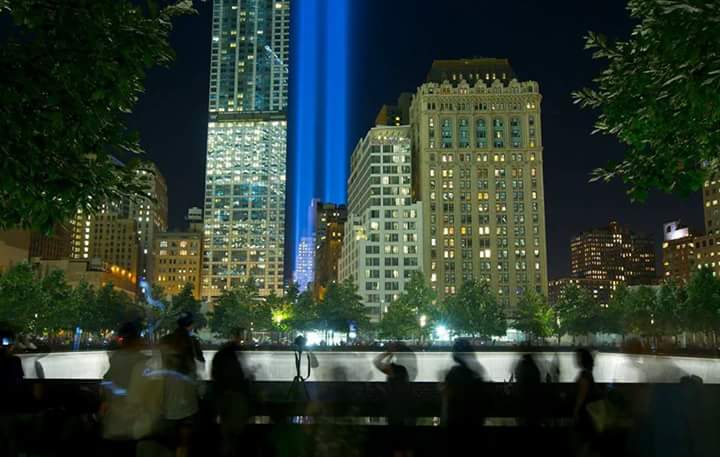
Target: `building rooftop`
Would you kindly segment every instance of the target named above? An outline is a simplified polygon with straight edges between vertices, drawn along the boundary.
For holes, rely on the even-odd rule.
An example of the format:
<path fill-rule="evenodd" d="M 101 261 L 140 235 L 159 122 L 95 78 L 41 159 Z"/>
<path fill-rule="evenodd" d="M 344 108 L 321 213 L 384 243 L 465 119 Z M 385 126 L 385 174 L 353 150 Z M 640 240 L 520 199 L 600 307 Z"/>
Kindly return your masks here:
<path fill-rule="evenodd" d="M 430 82 L 441 83 L 446 80 L 451 82 L 455 80 L 459 80 L 464 79 L 470 83 L 473 83 L 478 80 L 488 80 L 499 79 L 505 83 L 509 82 L 515 75 L 508 59 L 502 58 L 483 58 L 447 60 L 434 60 L 426 78 L 426 82 Z"/>

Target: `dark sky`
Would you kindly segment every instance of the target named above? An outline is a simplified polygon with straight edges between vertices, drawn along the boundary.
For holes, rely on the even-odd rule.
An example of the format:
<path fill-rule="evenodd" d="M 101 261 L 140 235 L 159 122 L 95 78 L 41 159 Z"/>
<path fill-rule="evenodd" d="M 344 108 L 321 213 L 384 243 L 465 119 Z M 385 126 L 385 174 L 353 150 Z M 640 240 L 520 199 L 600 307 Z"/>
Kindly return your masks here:
<path fill-rule="evenodd" d="M 655 237 L 660 258 L 661 223 L 679 217 L 692 227 L 702 228 L 702 197 L 694 195 L 686 199 L 664 195 L 652 195 L 644 204 L 631 204 L 621 184 L 588 183 L 588 174 L 593 169 L 622 156 L 623 148 L 613 138 L 590 135 L 595 113 L 580 110 L 571 103 L 570 91 L 588 85 L 601 67 L 584 48 L 583 34 L 589 29 L 612 37 L 626 38 L 632 26 L 622 0 L 585 1 L 555 0 L 488 2 L 477 0 L 349 0 L 352 7 L 352 57 L 349 144 L 354 145 L 373 123 L 376 112 L 383 103 L 393 102 L 401 91 L 413 91 L 422 81 L 433 59 L 462 58 L 480 56 L 509 58 L 518 78 L 539 81 L 542 96 L 545 190 L 550 278 L 565 275 L 569 270 L 569 241 L 572 236 L 590 227 L 604 225 L 612 218 Z M 195 2 L 200 14 L 179 19 L 171 38 L 177 55 L 172 67 L 153 71 L 149 76 L 145 93 L 131 118 L 131 125 L 138 130 L 149 158 L 156 161 L 168 182 L 171 227 L 181 228 L 187 207 L 202 206 L 206 145 L 211 3 Z"/>

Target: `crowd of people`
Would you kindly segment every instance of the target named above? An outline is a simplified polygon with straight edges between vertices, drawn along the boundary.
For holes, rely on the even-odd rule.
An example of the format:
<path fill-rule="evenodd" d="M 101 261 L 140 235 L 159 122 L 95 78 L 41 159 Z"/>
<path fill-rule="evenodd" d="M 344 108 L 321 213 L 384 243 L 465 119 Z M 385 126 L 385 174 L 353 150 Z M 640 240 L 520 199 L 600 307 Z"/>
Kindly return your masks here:
<path fill-rule="evenodd" d="M 218 453 L 222 456 L 240 456 L 247 450 L 247 431 L 253 398 L 253 380 L 243 361 L 245 331 L 240 328 L 216 353 L 211 362 L 211 383 L 201 383 L 197 370 L 206 363 L 199 341 L 193 333 L 194 315 L 185 312 L 177 319 L 177 328 L 159 340 L 160 364 L 149 356 L 138 323 L 125 323 L 117 332 L 118 347 L 111 355 L 108 369 L 101 384 L 101 396 L 95 416 L 101 441 L 107 445 L 105 455 L 173 455 L 180 457 L 205 454 L 197 448 L 196 438 L 209 423 L 217 428 L 219 440 Z M 594 359 L 590 351 L 578 348 L 575 355 L 578 369 L 572 403 L 571 434 L 573 453 L 580 456 L 610 455 L 604 452 L 615 437 L 612 431 L 632 429 L 634 440 L 627 439 L 621 447 L 631 455 L 711 455 L 716 448 L 708 440 L 709 432 L 703 415 L 677 399 L 651 395 L 619 401 L 609 392 L 598 387 L 593 378 Z M 439 420 L 446 431 L 448 455 L 461 455 L 482 436 L 488 414 L 487 386 L 489 382 L 469 340 L 457 338 L 452 348 L 453 364 L 441 384 L 442 409 Z M 403 342 L 387 344 L 374 360 L 374 367 L 385 375 L 384 412 L 389 435 L 387 454 L 396 457 L 415 457 L 417 420 L 412 385 L 418 371 L 414 351 Z M 530 439 L 551 423 L 547 414 L 551 406 L 542 385 L 560 381 L 559 364 L 541 368 L 532 353 L 524 353 L 516 362 L 510 381 L 518 406 L 516 423 Z M 19 402 L 39 401 L 43 394 L 34 390 L 31 397 L 23 396 L 23 370 L 21 360 L 12 352 L 21 342 L 8 333 L 2 335 L 0 354 L 0 455 L 18 456 L 18 433 L 23 424 L 16 412 L 28 409 Z M 323 434 L 321 427 L 317 435 L 322 442 L 317 455 L 357 455 L 359 435 L 343 436 L 336 431 Z M 642 453 L 652 439 L 654 450 L 664 437 L 656 435 L 658 427 L 670 427 L 686 446 L 669 447 L 677 454 Z M 693 375 L 679 378 L 686 399 L 696 398 L 703 381 Z M 293 451 L 293 440 L 287 434 L 275 437 L 276 455 L 300 455 Z M 304 340 L 295 341 L 298 376 L 293 383 L 306 380 L 301 374 Z M 675 404 L 669 419 L 658 420 L 659 405 Z M 324 413 L 309 403 L 308 415 Z M 356 443 L 343 450 L 341 442 Z M 316 363 L 306 351 L 309 364 Z M 340 414 L 353 415 L 351 409 Z M 340 398 L 345 404 L 353 399 Z M 338 372 L 338 381 L 346 378 Z M 278 424 L 283 418 L 274 417 Z"/>

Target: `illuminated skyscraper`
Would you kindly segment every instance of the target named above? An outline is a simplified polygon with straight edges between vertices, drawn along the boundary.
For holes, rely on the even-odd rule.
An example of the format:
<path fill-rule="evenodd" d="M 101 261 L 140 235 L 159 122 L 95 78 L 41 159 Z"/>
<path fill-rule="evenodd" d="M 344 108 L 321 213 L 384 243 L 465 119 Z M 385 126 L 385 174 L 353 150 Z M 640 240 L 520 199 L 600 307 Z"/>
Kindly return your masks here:
<path fill-rule="evenodd" d="M 283 284 L 287 134 L 287 64 L 289 40 L 290 0 L 215 0 L 213 7 L 213 16 L 206 181 L 205 194 L 204 255 L 202 281 L 202 297 L 207 300 L 219 295 L 223 289 L 239 285 L 251 276 L 262 293 L 281 292 Z"/>
<path fill-rule="evenodd" d="M 374 321 L 380 320 L 388 305 L 397 299 L 414 273 L 422 269 L 421 261 L 423 249 L 421 224 L 422 218 L 422 208 L 420 202 L 413 202 L 411 195 L 411 177 L 412 173 L 410 127 L 406 126 L 380 126 L 372 128 L 363 139 L 359 141 L 351 157 L 351 170 L 348 182 L 348 216 L 344 226 L 345 231 L 338 274 L 340 281 L 350 279 L 355 283 L 370 318 Z"/>
<path fill-rule="evenodd" d="M 434 61 L 425 83 L 417 89 L 410 108 L 410 122 L 413 140 L 413 175 L 414 197 L 422 202 L 423 226 L 423 272 L 440 297 L 457 293 L 465 280 L 487 281 L 502 304 L 514 304 L 526 289 L 547 294 L 547 274 L 543 170 L 543 148 L 540 109 L 541 98 L 538 82 L 517 80 L 507 59 L 480 59 Z"/>
<path fill-rule="evenodd" d="M 655 264 L 654 242 L 650 237 L 632 232 L 629 228 L 613 221 L 606 227 L 592 229 L 577 236 L 571 241 L 571 273 L 573 277 L 598 280 L 608 280 L 614 288 L 621 284 L 634 285 L 647 285 L 657 283 Z"/>

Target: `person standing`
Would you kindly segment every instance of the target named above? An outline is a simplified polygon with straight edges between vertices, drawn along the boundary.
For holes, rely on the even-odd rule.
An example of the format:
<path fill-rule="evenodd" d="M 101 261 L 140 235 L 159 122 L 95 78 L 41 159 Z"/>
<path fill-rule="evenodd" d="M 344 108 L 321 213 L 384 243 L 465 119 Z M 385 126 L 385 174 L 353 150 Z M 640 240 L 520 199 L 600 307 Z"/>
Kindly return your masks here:
<path fill-rule="evenodd" d="M 163 368 L 166 372 L 164 394 L 164 415 L 169 424 L 171 429 L 175 431 L 177 440 L 176 457 L 185 457 L 189 455 L 191 442 L 196 416 L 199 410 L 198 379 L 196 362 L 205 362 L 198 340 L 192 334 L 194 319 L 193 313 L 183 312 L 177 320 L 178 327 L 171 333 L 162 338 L 160 342 Z"/>
<path fill-rule="evenodd" d="M 213 382 L 213 395 L 219 419 L 222 441 L 221 456 L 239 457 L 243 433 L 248 420 L 249 409 L 250 382 L 241 361 L 242 341 L 244 329 L 236 329 L 233 333 L 233 339 L 224 344 L 215 355 L 212 361 L 211 375 Z"/>
<path fill-rule="evenodd" d="M 389 346 L 388 350 L 378 355 L 373 362 L 375 367 L 386 375 L 387 397 L 386 402 L 390 439 L 394 457 L 412 457 L 413 453 L 407 426 L 414 426 L 414 419 L 411 413 L 412 405 L 412 394 L 407 367 L 396 362 L 394 352 L 401 350 L 409 351 L 408 347 L 395 343 Z"/>

